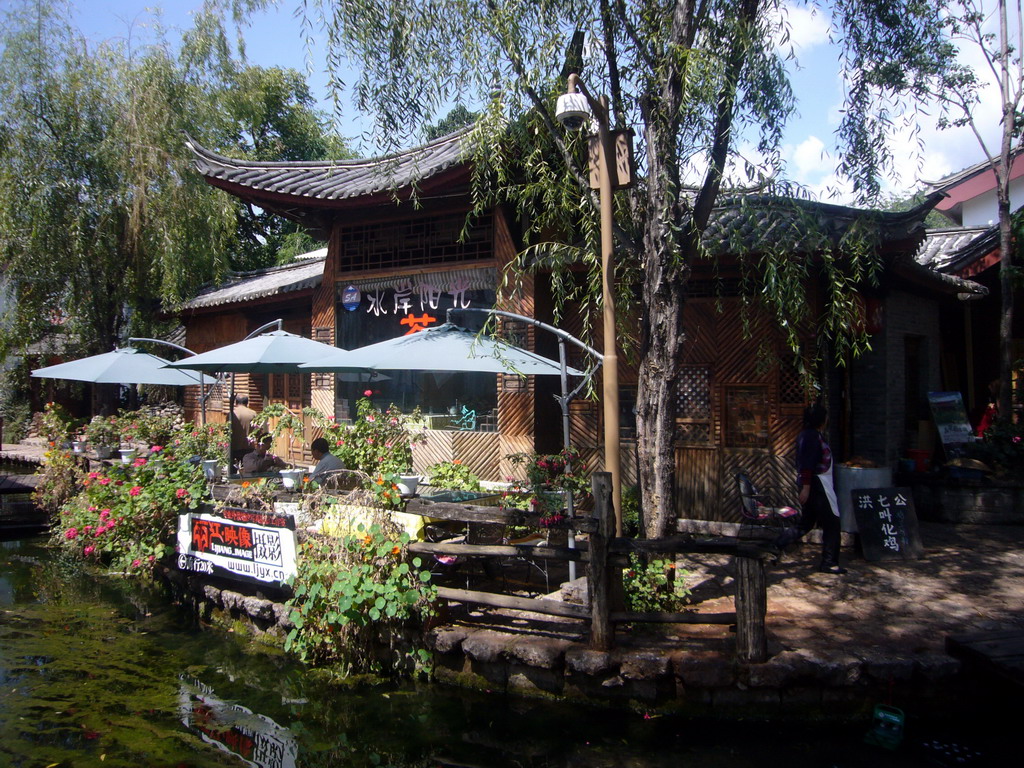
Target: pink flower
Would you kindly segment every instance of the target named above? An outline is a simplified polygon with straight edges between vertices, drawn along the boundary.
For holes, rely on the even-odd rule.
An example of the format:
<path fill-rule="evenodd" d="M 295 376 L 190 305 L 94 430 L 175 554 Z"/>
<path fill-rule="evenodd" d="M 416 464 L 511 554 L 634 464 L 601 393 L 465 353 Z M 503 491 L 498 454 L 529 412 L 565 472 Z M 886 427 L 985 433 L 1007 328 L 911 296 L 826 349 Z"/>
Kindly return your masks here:
<path fill-rule="evenodd" d="M 64 535 L 67 540 L 71 540 L 75 539 L 78 535 L 78 530 L 74 527 L 67 529 Z"/>
<path fill-rule="evenodd" d="M 143 457 L 137 457 L 133 463 L 133 467 L 139 467 L 143 466 L 147 463 L 147 459 Z"/>
<path fill-rule="evenodd" d="M 140 566 L 142 562 L 138 559 L 134 559 L 132 562 L 131 566 L 132 568 L 136 568 Z"/>
<path fill-rule="evenodd" d="M 155 445 L 150 448 L 151 452 L 158 452 L 163 450 L 163 446 L 157 445 Z"/>
<path fill-rule="evenodd" d="M 1017 444 L 1021 442 L 1021 436 L 1014 436 L 1013 439 L 1013 443 Z"/>
<path fill-rule="evenodd" d="M 99 515 L 100 520 L 105 521 L 109 518 L 110 514 L 110 509 L 103 509 Z"/>
<path fill-rule="evenodd" d="M 83 554 L 87 556 L 91 555 L 95 550 L 95 547 L 92 545 L 88 545 L 83 549 Z"/>
<path fill-rule="evenodd" d="M 188 491 L 184 488 L 178 488 L 176 491 L 176 497 L 179 499 L 185 498 L 188 494 Z"/>
<path fill-rule="evenodd" d="M 99 473 L 98 473 L 94 471 L 88 473 L 88 478 L 91 479 L 95 479 L 99 478 Z"/>
<path fill-rule="evenodd" d="M 368 389 L 369 390 L 365 390 L 363 394 L 364 394 L 365 397 L 369 397 L 373 394 L 372 390 Z"/>
<path fill-rule="evenodd" d="M 129 496 L 137 496 L 141 493 L 142 489 L 140 486 L 133 486 L 129 491 Z"/>
<path fill-rule="evenodd" d="M 111 482 L 109 478 L 104 477 L 99 479 L 99 484 L 105 486 L 109 484 Z"/>

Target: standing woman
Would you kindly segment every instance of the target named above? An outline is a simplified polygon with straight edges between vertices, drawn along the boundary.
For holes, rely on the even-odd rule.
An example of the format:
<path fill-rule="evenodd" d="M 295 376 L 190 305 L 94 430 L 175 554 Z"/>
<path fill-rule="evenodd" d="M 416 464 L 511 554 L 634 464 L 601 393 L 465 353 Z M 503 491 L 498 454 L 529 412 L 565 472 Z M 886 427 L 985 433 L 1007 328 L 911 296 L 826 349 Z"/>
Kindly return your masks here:
<path fill-rule="evenodd" d="M 798 526 L 785 532 L 777 539 L 776 544 L 783 547 L 804 536 L 817 524 L 822 530 L 822 556 L 819 572 L 842 575 L 847 570 L 839 566 L 840 536 L 840 516 L 832 476 L 832 454 L 823 432 L 827 423 L 827 411 L 819 402 L 804 410 L 803 428 L 796 440 L 796 464 L 801 514 Z"/>

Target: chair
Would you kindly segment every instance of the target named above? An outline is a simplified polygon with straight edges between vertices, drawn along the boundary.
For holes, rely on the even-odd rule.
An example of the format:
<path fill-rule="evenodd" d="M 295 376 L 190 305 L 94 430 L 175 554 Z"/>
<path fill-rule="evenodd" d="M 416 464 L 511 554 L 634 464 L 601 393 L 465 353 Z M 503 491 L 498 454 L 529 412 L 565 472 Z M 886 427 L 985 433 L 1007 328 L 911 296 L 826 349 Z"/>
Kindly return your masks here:
<path fill-rule="evenodd" d="M 745 471 L 738 471 L 735 476 L 741 502 L 740 509 L 743 522 L 749 524 L 785 528 L 795 523 L 799 515 L 799 511 L 792 507 L 778 504 L 773 495 L 759 491 Z"/>

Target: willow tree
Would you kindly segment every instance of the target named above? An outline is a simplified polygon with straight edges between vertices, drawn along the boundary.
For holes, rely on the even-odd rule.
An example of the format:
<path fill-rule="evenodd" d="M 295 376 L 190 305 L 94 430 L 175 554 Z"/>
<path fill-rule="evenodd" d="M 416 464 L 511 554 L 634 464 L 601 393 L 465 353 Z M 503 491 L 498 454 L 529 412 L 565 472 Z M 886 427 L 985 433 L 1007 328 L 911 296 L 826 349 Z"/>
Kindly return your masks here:
<path fill-rule="evenodd" d="M 375 115 L 379 142 L 399 145 L 454 101 L 481 108 L 474 161 L 491 199 L 504 199 L 525 212 L 532 264 L 555 270 L 569 261 L 592 278 L 581 303 L 587 310 L 597 306 L 599 269 L 595 233 L 597 200 L 589 188 L 584 143 L 558 126 L 552 109 L 570 71 L 577 72 L 592 93 L 608 95 L 612 128 L 635 128 L 637 165 L 642 182 L 617 200 L 616 280 L 623 304 L 637 285 L 639 379 L 636 408 L 639 470 L 648 536 L 661 535 L 673 515 L 673 469 L 674 387 L 686 334 L 683 319 L 687 280 L 715 206 L 731 168 L 752 173 L 738 182 L 770 192 L 772 180 L 785 178 L 779 155 L 785 123 L 797 105 L 786 75 L 787 4 L 781 0 L 409 0 L 316 1 L 302 4 L 308 25 L 324 29 L 330 63 L 339 74 L 344 63 L 355 63 L 359 76 L 350 86 L 358 106 Z M 843 145 L 841 169 L 864 200 L 876 195 L 889 160 L 884 134 L 899 107 L 925 91 L 926 82 L 942 72 L 948 50 L 940 36 L 937 4 L 905 0 L 836 0 L 825 5 L 848 84 L 846 108 L 838 136 Z M 807 303 L 795 278 L 779 295 L 778 317 L 794 317 Z M 764 162 L 758 169 L 737 153 L 738 135 L 754 145 Z M 574 246 L 539 245 L 555 231 Z M 773 270 L 773 274 L 797 276 L 800 270 Z M 837 301 L 850 303 L 848 291 L 840 290 Z M 519 136 L 512 150 L 509 133 Z"/>
<path fill-rule="evenodd" d="M 237 58 L 222 19 L 208 9 L 178 44 L 162 38 L 135 50 L 122 39 L 91 46 L 69 23 L 65 6 L 28 0 L 7 6 L 0 39 L 0 259 L 13 308 L 0 332 L 0 356 L 48 336 L 58 323 L 71 350 L 86 353 L 106 352 L 130 335 L 157 336 L 159 311 L 175 308 L 203 284 L 222 277 L 227 269 L 245 269 L 274 263 L 273 250 L 290 234 L 280 221 L 265 224 L 262 212 L 248 210 L 235 199 L 210 187 L 193 169 L 186 133 L 223 152 L 259 157 L 322 157 L 343 152 L 327 135 L 301 75 L 288 70 L 252 68 Z"/>

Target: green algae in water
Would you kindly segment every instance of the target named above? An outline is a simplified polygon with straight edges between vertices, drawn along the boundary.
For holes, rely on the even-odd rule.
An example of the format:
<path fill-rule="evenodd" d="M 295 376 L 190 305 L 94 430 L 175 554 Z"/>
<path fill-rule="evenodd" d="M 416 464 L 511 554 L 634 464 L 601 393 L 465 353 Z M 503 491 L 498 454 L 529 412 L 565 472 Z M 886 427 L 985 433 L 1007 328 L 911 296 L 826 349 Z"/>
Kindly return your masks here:
<path fill-rule="evenodd" d="M 0 766 L 17 768 L 130 766 L 134 768 L 198 768 L 254 765 L 277 768 L 486 766 L 490 768 L 609 768 L 627 765 L 631 768 L 797 768 L 815 766 L 894 768 L 922 764 L 924 734 L 909 720 L 906 746 L 890 754 L 861 744 L 864 728 L 845 729 L 808 724 L 708 723 L 667 716 L 646 719 L 638 714 L 414 687 L 382 687 L 351 690 L 328 685 L 279 654 L 267 654 L 232 634 L 193 627 L 189 616 L 168 605 L 161 594 L 142 585 L 96 574 L 42 546 L 24 542 L 0 545 Z M 944 740 L 977 745 L 990 763 L 1002 753 L 961 727 L 957 736 L 954 729 L 936 731 Z"/>

